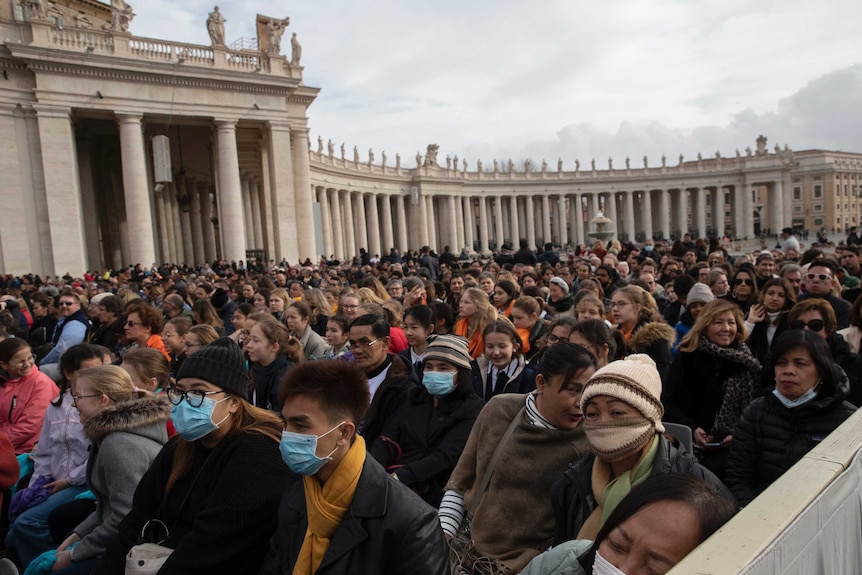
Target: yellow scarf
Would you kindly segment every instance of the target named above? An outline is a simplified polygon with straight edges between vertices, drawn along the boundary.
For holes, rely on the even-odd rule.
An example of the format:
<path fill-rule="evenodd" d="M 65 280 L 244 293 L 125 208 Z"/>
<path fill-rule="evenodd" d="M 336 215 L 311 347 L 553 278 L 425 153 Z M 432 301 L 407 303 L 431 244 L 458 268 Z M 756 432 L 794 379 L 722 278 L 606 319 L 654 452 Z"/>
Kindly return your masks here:
<path fill-rule="evenodd" d="M 319 567 L 330 544 L 330 539 L 335 532 L 352 502 L 364 464 L 366 455 L 366 447 L 364 439 L 357 435 L 353 444 L 330 478 L 322 486 L 316 476 L 305 476 L 303 480 L 307 511 L 308 527 L 292 575 L 313 575 Z"/>

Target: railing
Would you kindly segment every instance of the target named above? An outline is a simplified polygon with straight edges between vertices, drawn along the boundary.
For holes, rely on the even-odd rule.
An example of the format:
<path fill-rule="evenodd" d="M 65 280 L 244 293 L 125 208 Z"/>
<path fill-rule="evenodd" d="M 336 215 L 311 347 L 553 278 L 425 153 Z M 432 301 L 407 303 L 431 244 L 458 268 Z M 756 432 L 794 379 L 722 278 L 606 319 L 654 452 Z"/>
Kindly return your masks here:
<path fill-rule="evenodd" d="M 129 40 L 130 53 L 143 58 L 160 60 L 171 62 L 182 62 L 190 64 L 198 64 L 212 66 L 215 61 L 213 49 L 193 44 L 185 44 L 145 38 L 134 37 Z"/>
<path fill-rule="evenodd" d="M 114 40 L 112 36 L 103 32 L 90 29 L 74 28 L 69 27 L 61 29 L 56 27 L 52 27 L 49 37 L 52 44 L 68 49 L 93 51 L 110 53 L 114 51 Z"/>

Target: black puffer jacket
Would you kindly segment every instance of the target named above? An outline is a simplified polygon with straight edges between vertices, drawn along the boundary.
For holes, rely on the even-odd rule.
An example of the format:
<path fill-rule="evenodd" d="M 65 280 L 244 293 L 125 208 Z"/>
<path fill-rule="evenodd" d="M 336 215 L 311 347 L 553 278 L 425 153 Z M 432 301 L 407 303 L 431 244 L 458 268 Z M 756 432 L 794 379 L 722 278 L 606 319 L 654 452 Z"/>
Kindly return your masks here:
<path fill-rule="evenodd" d="M 814 400 L 796 408 L 788 409 L 771 393 L 755 400 L 745 409 L 733 434 L 726 474 L 727 483 L 741 505 L 746 505 L 791 467 L 850 416 L 856 408 L 845 401 L 849 388 L 849 379 L 841 372 L 838 385 L 831 389 L 822 388 Z"/>
<path fill-rule="evenodd" d="M 368 450 L 383 466 L 398 465 L 403 466 L 394 470 L 400 481 L 418 493 L 424 500 L 435 508 L 439 506 L 445 485 L 460 457 L 475 421 L 485 402 L 470 389 L 467 393 L 454 392 L 450 395 L 439 397 L 438 406 L 434 407 L 434 399 L 422 385 L 410 390 L 407 403 L 383 429 L 381 435 L 396 443 L 402 451 L 399 458 L 395 446 L 379 437 Z"/>
<path fill-rule="evenodd" d="M 587 454 L 569 467 L 562 478 L 552 486 L 552 504 L 555 520 L 555 544 L 575 539 L 584 524 L 597 505 L 593 492 L 591 479 L 595 455 Z M 717 487 L 723 492 L 730 495 L 730 491 L 712 472 L 700 465 L 690 453 L 677 449 L 665 436 L 660 436 L 658 449 L 650 476 L 677 473 L 689 474 L 704 479 Z"/>
<path fill-rule="evenodd" d="M 329 547 L 317 571 L 316 575 L 385 574 L 439 575 L 450 572 L 447 545 L 443 537 L 436 511 L 405 486 L 390 478 L 373 457 L 367 455 L 352 502 L 330 541 Z M 278 528 L 271 541 L 269 553 L 260 572 L 261 575 L 292 575 L 307 529 L 307 514 L 303 482 L 291 486 L 285 495 L 278 512 Z"/>

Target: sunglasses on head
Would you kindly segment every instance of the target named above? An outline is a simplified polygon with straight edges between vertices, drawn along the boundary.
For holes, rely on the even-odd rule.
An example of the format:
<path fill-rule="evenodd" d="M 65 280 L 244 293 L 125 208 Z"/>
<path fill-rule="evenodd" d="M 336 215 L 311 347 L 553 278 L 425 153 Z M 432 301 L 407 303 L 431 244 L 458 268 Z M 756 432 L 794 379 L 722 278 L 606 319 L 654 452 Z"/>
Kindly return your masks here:
<path fill-rule="evenodd" d="M 824 321 L 815 319 L 805 322 L 798 320 L 791 322 L 789 327 L 792 329 L 803 329 L 807 327 L 809 330 L 817 332 L 821 331 L 824 327 Z"/>
<path fill-rule="evenodd" d="M 743 285 L 753 286 L 754 284 L 753 280 L 744 278 L 738 278 L 734 279 L 734 285 L 740 285 L 745 284 Z"/>
<path fill-rule="evenodd" d="M 818 279 L 821 281 L 827 281 L 832 279 L 832 276 L 827 274 L 821 274 L 809 273 L 808 272 L 807 277 L 809 280 Z"/>

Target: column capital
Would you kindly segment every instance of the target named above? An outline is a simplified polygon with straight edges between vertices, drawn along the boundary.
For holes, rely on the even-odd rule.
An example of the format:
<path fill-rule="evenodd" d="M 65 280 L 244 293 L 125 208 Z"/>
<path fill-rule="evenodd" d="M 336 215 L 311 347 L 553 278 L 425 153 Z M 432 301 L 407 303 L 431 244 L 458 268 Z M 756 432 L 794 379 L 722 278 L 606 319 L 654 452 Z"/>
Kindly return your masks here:
<path fill-rule="evenodd" d="M 33 103 L 32 108 L 38 117 L 59 118 L 67 118 L 71 119 L 71 108 L 69 107 L 38 103 Z"/>
<path fill-rule="evenodd" d="M 213 118 L 213 122 L 217 129 L 222 130 L 228 130 L 235 131 L 238 120 L 237 119 L 221 118 Z"/>
<path fill-rule="evenodd" d="M 141 124 L 143 119 L 143 113 L 131 112 L 116 112 L 115 115 L 117 120 L 119 124 Z"/>

